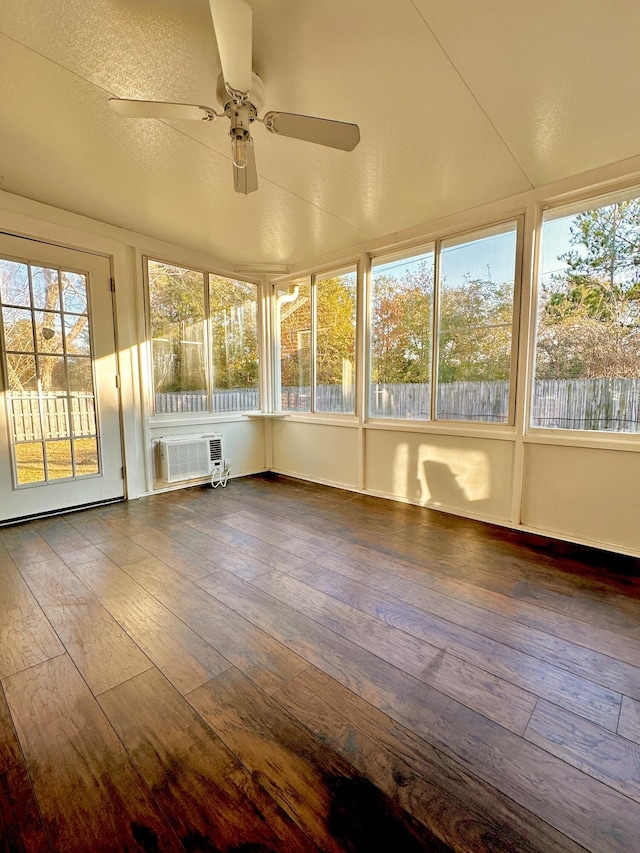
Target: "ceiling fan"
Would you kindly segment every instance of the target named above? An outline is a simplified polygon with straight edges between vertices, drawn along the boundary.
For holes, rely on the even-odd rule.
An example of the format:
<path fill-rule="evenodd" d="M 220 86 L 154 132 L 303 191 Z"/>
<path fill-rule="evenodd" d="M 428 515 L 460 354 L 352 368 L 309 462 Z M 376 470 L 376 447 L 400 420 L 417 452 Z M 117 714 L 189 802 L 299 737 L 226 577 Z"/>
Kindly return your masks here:
<path fill-rule="evenodd" d="M 246 194 L 256 191 L 258 187 L 255 156 L 250 127 L 253 122 L 260 122 L 273 134 L 307 141 L 346 151 L 352 151 L 360 141 L 359 127 L 355 124 L 296 114 L 270 111 L 261 118 L 259 114 L 264 104 L 264 87 L 261 80 L 252 70 L 252 10 L 246 0 L 209 0 L 222 69 L 218 82 L 216 94 L 223 112 L 219 113 L 207 106 L 176 103 L 110 98 L 109 105 L 114 112 L 125 117 L 179 120 L 190 119 L 209 121 L 226 116 L 230 121 L 234 182 L 235 191 Z"/>

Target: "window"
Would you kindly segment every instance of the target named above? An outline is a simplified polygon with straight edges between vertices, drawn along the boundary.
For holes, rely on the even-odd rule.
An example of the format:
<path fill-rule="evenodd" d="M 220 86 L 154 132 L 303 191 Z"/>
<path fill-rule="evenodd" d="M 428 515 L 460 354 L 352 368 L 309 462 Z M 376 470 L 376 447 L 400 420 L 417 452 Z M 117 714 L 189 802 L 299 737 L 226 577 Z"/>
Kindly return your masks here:
<path fill-rule="evenodd" d="M 512 223 L 441 244 L 438 361 L 437 419 L 503 422 L 509 421 L 510 383 L 512 355 L 514 286 L 516 261 L 516 224 Z"/>
<path fill-rule="evenodd" d="M 441 242 L 411 254 L 377 258 L 372 261 L 371 284 L 370 391 L 369 412 L 371 417 L 418 419 L 438 419 L 489 422 L 506 422 L 513 419 L 511 382 L 514 342 L 514 300 L 518 225 L 515 221 Z"/>
<path fill-rule="evenodd" d="M 426 419 L 430 417 L 432 346 L 432 324 L 434 281 L 434 250 L 429 249 L 411 257 L 373 260 L 371 273 L 370 416 L 377 417 Z"/>
<path fill-rule="evenodd" d="M 4 365 L 7 382 L 6 396 L 18 486 L 96 475 L 100 472 L 89 306 L 88 278 L 85 274 L 57 268 L 48 268 L 2 258 L 0 262 L 0 302 Z"/>
<path fill-rule="evenodd" d="M 148 259 L 147 264 L 149 310 L 152 344 L 152 364 L 155 413 L 232 412 L 260 409 L 258 379 L 257 289 L 256 285 Z"/>
<path fill-rule="evenodd" d="M 571 209 L 565 208 L 546 212 L 543 220 L 537 304 L 537 328 L 531 423 L 535 427 L 623 432 L 640 432 L 640 198 L 628 195 L 602 198 L 599 202 Z"/>
<path fill-rule="evenodd" d="M 277 304 L 280 339 L 280 410 L 326 413 L 355 413 L 356 288 L 356 269 L 350 268 L 301 281 L 277 296 Z"/>

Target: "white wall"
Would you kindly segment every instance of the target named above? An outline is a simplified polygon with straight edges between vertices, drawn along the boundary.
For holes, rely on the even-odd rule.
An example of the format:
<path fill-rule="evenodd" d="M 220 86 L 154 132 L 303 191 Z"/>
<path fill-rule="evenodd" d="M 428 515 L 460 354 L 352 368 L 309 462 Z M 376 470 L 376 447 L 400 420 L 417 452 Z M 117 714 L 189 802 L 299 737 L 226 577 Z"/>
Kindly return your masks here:
<path fill-rule="evenodd" d="M 508 521 L 511 513 L 514 442 L 509 440 L 499 440 L 459 435 L 455 436 L 369 428 L 365 430 L 365 489 L 375 494 L 393 497 L 466 515 Z"/>
<path fill-rule="evenodd" d="M 272 469 L 281 473 L 349 489 L 356 489 L 358 485 L 358 431 L 357 424 L 345 425 L 333 425 L 284 419 L 277 419 L 272 423 Z"/>

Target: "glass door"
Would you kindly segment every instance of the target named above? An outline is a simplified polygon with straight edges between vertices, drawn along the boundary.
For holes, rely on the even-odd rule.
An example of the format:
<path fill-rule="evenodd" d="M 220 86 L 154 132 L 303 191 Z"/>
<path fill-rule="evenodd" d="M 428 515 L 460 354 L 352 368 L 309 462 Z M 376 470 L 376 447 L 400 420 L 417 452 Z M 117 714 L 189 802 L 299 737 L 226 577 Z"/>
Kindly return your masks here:
<path fill-rule="evenodd" d="M 0 238 L 0 340 L 2 347 L 2 397 L 0 416 L 6 422 L 0 432 L 0 520 L 15 519 L 123 496 L 123 484 L 118 383 L 109 260 L 103 257 L 2 234 Z"/>

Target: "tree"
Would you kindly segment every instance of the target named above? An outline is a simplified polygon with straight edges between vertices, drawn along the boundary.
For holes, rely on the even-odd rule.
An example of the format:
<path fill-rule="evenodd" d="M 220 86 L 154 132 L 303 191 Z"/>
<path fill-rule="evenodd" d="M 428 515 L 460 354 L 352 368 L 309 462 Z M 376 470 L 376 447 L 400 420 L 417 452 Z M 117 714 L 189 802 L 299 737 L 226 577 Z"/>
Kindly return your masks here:
<path fill-rule="evenodd" d="M 58 269 L 32 267 L 32 298 L 28 276 L 21 274 L 26 265 L 15 263 L 8 280 L 3 283 L 4 302 L 16 306 L 3 308 L 3 319 L 9 386 L 15 392 L 38 390 L 38 381 L 43 392 L 67 390 L 67 370 L 71 376 L 71 388 L 75 387 L 73 379 L 77 373 L 86 373 L 81 369 L 76 370 L 72 362 L 65 362 L 64 353 L 89 356 L 90 350 L 85 276 L 73 273 L 62 273 L 62 283 Z M 64 339 L 62 326 L 63 320 L 62 307 L 75 312 L 64 314 Z M 61 295 L 60 283 L 62 287 L 64 306 L 60 305 Z M 92 390 L 92 386 L 86 389 L 86 381 L 82 390 Z"/>
<path fill-rule="evenodd" d="M 353 366 L 355 350 L 355 328 L 356 294 L 354 276 L 345 275 L 321 280 L 316 283 L 316 381 L 318 385 L 342 385 L 346 363 Z M 283 387 L 304 387 L 310 385 L 311 343 L 311 288 L 309 284 L 298 285 L 298 295 L 295 301 L 286 301 L 286 297 L 280 302 L 281 382 Z"/>
<path fill-rule="evenodd" d="M 537 349 L 537 378 L 579 378 L 632 377 L 640 375 L 640 200 L 635 200 L 620 202 L 576 215 L 569 229 L 570 249 L 557 258 L 567 266 L 566 272 L 554 275 L 542 285 L 542 297 L 539 314 Z"/>
<path fill-rule="evenodd" d="M 423 260 L 414 271 L 408 271 L 400 278 L 382 274 L 374 277 L 372 288 L 371 323 L 371 381 L 383 384 L 416 383 L 428 383 L 430 379 L 431 351 L 431 324 L 433 293 L 433 272 L 431 264 Z"/>
<path fill-rule="evenodd" d="M 177 391 L 206 391 L 206 356 L 204 350 L 204 277 L 202 273 L 155 261 L 148 261 L 150 318 L 153 343 L 153 360 L 154 388 L 157 393 Z"/>
<path fill-rule="evenodd" d="M 256 286 L 251 284 L 211 275 L 209 281 L 209 290 L 213 367 L 213 387 L 220 389 L 247 388 L 256 387 L 258 380 L 258 350 Z"/>
<path fill-rule="evenodd" d="M 511 282 L 497 284 L 490 280 L 472 280 L 468 278 L 457 287 L 447 287 L 445 281 L 441 290 L 440 305 L 439 355 L 438 376 L 440 383 L 463 381 L 496 381 L 509 379 L 511 366 L 513 295 L 513 286 Z"/>

